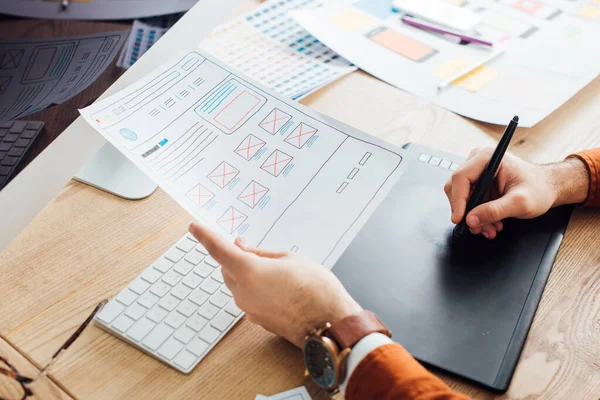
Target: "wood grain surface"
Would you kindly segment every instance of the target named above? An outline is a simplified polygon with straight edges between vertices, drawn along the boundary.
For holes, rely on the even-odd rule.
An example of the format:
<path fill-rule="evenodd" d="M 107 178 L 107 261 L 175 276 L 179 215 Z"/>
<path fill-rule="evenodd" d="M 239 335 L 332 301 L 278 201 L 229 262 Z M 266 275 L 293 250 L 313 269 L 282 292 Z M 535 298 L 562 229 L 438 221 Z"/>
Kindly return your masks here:
<path fill-rule="evenodd" d="M 192 218 L 160 190 L 146 200 L 126 201 L 79 183 L 71 181 L 0 256 L 0 334 L 41 365 L 87 315 L 99 300 L 113 296 L 185 233 Z M 257 393 L 269 395 L 305 384 L 315 400 L 330 397 L 304 378 L 302 358 L 299 350 L 243 319 L 190 375 L 183 375 L 92 325 L 53 368 L 51 376 L 77 398 L 94 399 L 253 399 Z M 498 395 L 464 381 L 436 371 L 452 387 L 477 399 L 599 399 L 600 390 L 600 210 L 580 209 L 574 214 L 554 266 L 509 391 L 503 395 Z M 357 71 L 306 98 L 303 103 L 315 110 L 324 113 L 397 145 L 412 141 L 466 156 L 473 147 L 495 145 L 503 128 L 467 120 Z M 554 162 L 577 150 L 600 146 L 600 79 L 596 79 L 560 109 L 533 129 L 519 129 L 510 150 L 521 157 L 538 162 Z"/>

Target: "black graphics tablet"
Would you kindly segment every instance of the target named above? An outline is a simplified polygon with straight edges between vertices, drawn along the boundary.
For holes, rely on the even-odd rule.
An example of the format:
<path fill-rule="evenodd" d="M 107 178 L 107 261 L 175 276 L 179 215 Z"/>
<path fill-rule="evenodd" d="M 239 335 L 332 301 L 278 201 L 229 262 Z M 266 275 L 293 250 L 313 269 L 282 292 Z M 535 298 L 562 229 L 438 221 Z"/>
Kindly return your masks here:
<path fill-rule="evenodd" d="M 462 160 L 458 157 L 410 143 L 403 147 L 410 152 L 402 162 L 410 162 L 408 169 L 332 269 L 351 294 L 364 308 L 374 311 L 393 332 L 393 339 L 404 346 L 415 358 L 427 365 L 443 369 L 498 391 L 505 391 L 509 385 L 573 208 L 565 207 L 551 210 L 548 214 L 532 221 L 507 220 L 503 231 L 493 240 L 472 236 L 459 246 L 452 245 L 451 236 L 450 208 L 443 190 L 444 183 Z"/>

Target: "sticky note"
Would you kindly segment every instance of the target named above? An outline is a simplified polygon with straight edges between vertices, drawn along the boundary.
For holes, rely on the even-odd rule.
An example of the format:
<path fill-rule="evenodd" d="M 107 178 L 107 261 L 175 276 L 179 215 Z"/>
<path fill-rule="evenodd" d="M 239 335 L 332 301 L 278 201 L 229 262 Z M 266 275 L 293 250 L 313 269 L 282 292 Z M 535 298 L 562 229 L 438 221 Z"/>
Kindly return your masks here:
<path fill-rule="evenodd" d="M 481 66 L 465 76 L 453 82 L 453 84 L 462 88 L 468 90 L 472 92 L 476 92 L 483 88 L 485 85 L 497 77 L 499 74 L 498 72 L 492 69 L 485 66 Z"/>
<path fill-rule="evenodd" d="M 428 58 L 438 51 L 418 41 L 387 28 L 380 28 L 368 34 L 369 38 L 380 45 L 392 51 L 413 61 L 421 62 Z"/>
<path fill-rule="evenodd" d="M 336 26 L 342 31 L 346 33 L 352 33 L 366 28 L 371 25 L 377 21 L 376 19 L 360 11 L 354 9 L 350 9 L 332 17 L 331 16 L 330 22 Z"/>
<path fill-rule="evenodd" d="M 592 6 L 587 6 L 582 8 L 577 11 L 578 15 L 594 20 L 599 19 L 600 17 L 600 8 Z"/>
<path fill-rule="evenodd" d="M 445 80 L 448 79 L 454 75 L 467 68 L 471 65 L 472 61 L 465 59 L 461 57 L 455 57 L 445 61 L 441 64 L 433 71 L 433 75 L 441 80 Z"/>

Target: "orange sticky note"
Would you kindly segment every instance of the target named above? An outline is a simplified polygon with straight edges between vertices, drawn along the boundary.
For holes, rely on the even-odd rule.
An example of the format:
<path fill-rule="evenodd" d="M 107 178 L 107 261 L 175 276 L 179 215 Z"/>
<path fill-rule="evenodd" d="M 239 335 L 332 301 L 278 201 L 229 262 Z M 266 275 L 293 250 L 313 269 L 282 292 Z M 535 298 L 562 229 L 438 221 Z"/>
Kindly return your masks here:
<path fill-rule="evenodd" d="M 438 51 L 418 41 L 387 28 L 381 28 L 369 34 L 370 39 L 388 49 L 413 61 L 422 62 Z"/>

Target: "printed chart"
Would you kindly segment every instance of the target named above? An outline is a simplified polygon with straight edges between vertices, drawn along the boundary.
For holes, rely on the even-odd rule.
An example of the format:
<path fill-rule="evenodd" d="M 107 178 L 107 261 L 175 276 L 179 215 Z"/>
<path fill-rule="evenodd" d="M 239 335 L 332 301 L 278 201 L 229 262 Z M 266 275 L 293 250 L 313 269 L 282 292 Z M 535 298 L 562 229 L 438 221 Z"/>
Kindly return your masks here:
<path fill-rule="evenodd" d="M 210 52 L 227 64 L 242 71 L 256 80 L 287 97 L 294 99 L 299 99 L 347 74 L 356 70 L 351 64 L 323 45 L 295 22 L 288 14 L 290 10 L 301 8 L 313 8 L 323 5 L 323 0 L 267 0 L 249 13 L 218 28 L 201 44 L 201 48 Z"/>
<path fill-rule="evenodd" d="M 398 13 L 393 10 L 392 0 L 359 0 L 346 2 L 334 2 L 318 9 L 296 11 L 293 15 L 300 24 L 322 42 L 365 71 L 389 83 L 464 116 L 486 122 L 505 125 L 514 115 L 520 115 L 521 127 L 530 127 L 541 121 L 584 87 L 600 73 L 600 54 L 597 50 L 597 39 L 600 35 L 600 24 L 593 23 L 600 19 L 600 5 L 596 1 L 476 0 L 451 2 L 480 14 L 483 20 L 475 29 L 474 34 L 495 44 L 493 49 L 475 44 L 460 44 L 455 41 L 403 23 Z M 468 74 L 443 91 L 438 91 L 438 84 L 477 62 L 484 59 L 499 48 L 506 50 L 501 56 Z"/>
<path fill-rule="evenodd" d="M 342 131 L 300 105 L 282 97 L 274 97 L 203 53 L 190 51 L 177 57 L 132 86 L 82 111 L 84 118 L 122 152 L 143 170 L 192 215 L 227 237 L 243 235 L 252 243 L 265 248 L 296 251 L 331 267 L 403 171 L 402 152 L 363 133 Z M 182 91 L 189 91 L 187 96 L 181 97 Z"/>

